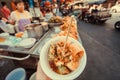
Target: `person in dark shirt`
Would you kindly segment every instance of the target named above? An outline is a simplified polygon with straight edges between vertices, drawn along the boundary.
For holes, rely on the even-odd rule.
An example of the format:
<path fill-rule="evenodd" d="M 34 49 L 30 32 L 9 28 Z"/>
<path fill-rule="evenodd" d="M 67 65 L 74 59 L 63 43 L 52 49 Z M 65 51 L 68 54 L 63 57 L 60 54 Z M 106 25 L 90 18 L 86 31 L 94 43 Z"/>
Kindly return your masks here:
<path fill-rule="evenodd" d="M 97 10 L 98 6 L 95 6 L 95 9 L 92 9 L 92 13 L 98 13 L 98 8 Z"/>
<path fill-rule="evenodd" d="M 97 16 L 98 10 L 98 6 L 96 4 L 95 8 L 92 9 L 90 16 L 88 16 L 88 22 L 92 23 L 96 23 Z"/>

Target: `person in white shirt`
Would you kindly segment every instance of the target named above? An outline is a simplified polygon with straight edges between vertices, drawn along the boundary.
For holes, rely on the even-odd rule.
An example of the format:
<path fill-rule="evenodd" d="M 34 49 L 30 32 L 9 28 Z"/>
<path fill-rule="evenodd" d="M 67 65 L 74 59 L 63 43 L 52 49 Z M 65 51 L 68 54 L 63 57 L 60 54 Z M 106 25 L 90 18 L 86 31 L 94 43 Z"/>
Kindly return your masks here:
<path fill-rule="evenodd" d="M 45 20 L 45 21 L 49 21 L 51 17 L 52 18 L 54 16 L 50 9 L 48 9 L 47 11 L 46 9 Z"/>
<path fill-rule="evenodd" d="M 15 24 L 16 28 L 17 33 L 18 32 L 20 32 L 23 31 L 21 32 L 25 31 L 25 25 L 30 24 L 32 19 L 32 17 L 30 13 L 27 11 L 23 9 L 25 9 L 24 6 L 24 2 L 20 0 L 16 0 L 18 1 L 15 1 L 15 4 L 17 9 L 11 13 L 10 17 L 10 21 L 8 21 L 12 24 Z"/>
<path fill-rule="evenodd" d="M 40 19 L 44 19 L 44 17 L 40 9 L 39 5 L 40 4 L 36 2 L 36 4 L 34 8 L 29 8 L 30 14 L 31 12 L 32 17 L 36 17 Z"/>
<path fill-rule="evenodd" d="M 101 11 L 103 7 L 102 4 L 99 4 L 98 8 L 96 8 L 100 11 Z"/>
<path fill-rule="evenodd" d="M 53 10 L 53 13 L 56 14 L 57 12 L 58 5 L 55 3 L 54 2 L 52 6 Z"/>
<path fill-rule="evenodd" d="M 92 5 L 89 10 L 89 13 L 92 13 L 92 10 L 95 9 L 95 5 Z"/>
<path fill-rule="evenodd" d="M 98 9 L 97 7 L 98 11 L 102 11 L 107 10 L 107 9 L 103 7 L 103 4 L 99 4 Z"/>

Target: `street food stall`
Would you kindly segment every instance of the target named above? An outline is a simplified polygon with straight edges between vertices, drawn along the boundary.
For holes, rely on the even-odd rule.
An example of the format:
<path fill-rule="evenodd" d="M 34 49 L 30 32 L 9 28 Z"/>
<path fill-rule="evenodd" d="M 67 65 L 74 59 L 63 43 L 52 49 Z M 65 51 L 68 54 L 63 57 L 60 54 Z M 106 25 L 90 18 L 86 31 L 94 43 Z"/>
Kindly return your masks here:
<path fill-rule="evenodd" d="M 71 47 L 78 51 L 80 56 L 79 55 L 77 61 L 78 63 L 76 64 L 79 64 L 79 60 L 81 65 L 76 65 L 76 68 L 74 70 L 70 70 L 70 72 L 66 73 L 67 72 L 63 73 L 63 78 L 66 76 L 64 76 L 65 74 L 69 76 L 70 76 L 69 73 L 75 73 L 77 74 L 72 77 L 73 79 L 77 77 L 81 74 L 85 67 L 86 63 L 86 54 L 84 48 L 83 48 L 81 40 L 79 34 L 78 36 L 77 27 L 77 22 L 75 18 L 71 17 L 66 17 L 62 18 L 58 16 L 54 17 L 53 17 L 47 22 L 42 22 L 39 24 L 33 25 L 29 25 L 25 26 L 29 29 L 29 28 L 31 29 L 26 31 L 28 32 L 24 33 L 20 33 L 13 36 L 6 33 L 4 33 L 4 36 L 0 36 L 1 41 L 0 44 L 0 51 L 3 52 L 8 52 L 8 54 L 8 55 L 4 55 L 2 54 L 1 53 L 0 58 L 12 59 L 13 60 L 20 65 L 27 69 L 31 69 L 31 68 L 35 71 L 37 67 L 37 64 L 46 66 L 45 65 L 47 64 L 43 64 L 42 65 L 43 61 L 41 57 L 42 56 L 44 56 L 42 51 L 45 50 L 46 52 L 47 48 L 44 47 L 44 46 L 49 43 L 47 42 L 52 43 L 49 41 L 54 40 L 55 40 L 55 38 L 60 40 L 62 39 L 64 43 L 64 39 L 66 39 L 65 35 L 66 36 L 70 36 L 66 38 L 68 38 L 68 43 L 71 39 L 72 41 L 72 43 L 76 43 L 79 44 L 78 50 L 77 47 L 73 46 L 77 44 L 71 45 Z M 37 35 L 37 38 L 35 35 L 36 33 L 33 34 L 31 27 L 33 27 L 37 28 L 33 30 L 38 30 L 37 33 L 38 33 L 42 35 Z M 51 75 L 52 76 L 47 75 L 48 76 L 52 79 L 56 78 Z M 70 47 L 67 42 L 66 46 Z M 75 71 L 79 68 L 81 70 L 77 71 Z M 39 30 L 42 31 L 42 33 L 39 33 Z M 39 73 L 39 71 L 38 71 L 36 75 L 40 74 Z M 26 33 L 28 33 L 28 35 L 26 38 Z M 54 70 L 51 72 L 56 73 Z M 43 70 L 43 68 L 45 67 L 41 66 Z M 62 49 L 61 47 L 60 51 Z M 9 55 L 9 54 L 13 54 L 11 55 Z M 33 65 L 34 67 L 34 68 L 32 67 Z M 45 70 L 44 68 L 43 72 Z M 58 74 L 57 74 L 58 76 L 60 75 Z M 38 77 L 37 77 L 38 79 L 40 78 Z M 68 35 L 66 34 L 69 33 Z M 41 62 L 42 60 L 42 64 Z M 72 28 L 69 28 L 70 27 Z M 69 57 L 69 54 L 68 55 Z"/>

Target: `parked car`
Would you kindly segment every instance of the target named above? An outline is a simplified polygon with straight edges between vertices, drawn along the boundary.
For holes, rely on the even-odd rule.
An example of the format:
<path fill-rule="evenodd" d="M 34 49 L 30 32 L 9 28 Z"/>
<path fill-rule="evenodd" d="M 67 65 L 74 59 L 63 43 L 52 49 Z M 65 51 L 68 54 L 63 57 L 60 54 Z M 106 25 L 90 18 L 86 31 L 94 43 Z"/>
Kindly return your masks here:
<path fill-rule="evenodd" d="M 112 15 L 110 20 L 113 25 L 115 28 L 116 29 L 120 29 L 120 5 L 117 5 L 113 6 L 110 10 L 110 14 Z"/>

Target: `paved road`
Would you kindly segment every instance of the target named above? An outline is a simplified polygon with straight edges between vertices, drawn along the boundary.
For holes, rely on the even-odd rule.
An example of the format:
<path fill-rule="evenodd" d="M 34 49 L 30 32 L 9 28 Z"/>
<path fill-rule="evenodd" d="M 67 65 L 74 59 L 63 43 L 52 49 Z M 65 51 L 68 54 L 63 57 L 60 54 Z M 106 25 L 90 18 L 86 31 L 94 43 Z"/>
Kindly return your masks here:
<path fill-rule="evenodd" d="M 87 61 L 87 65 L 84 71 L 76 80 L 120 80 L 120 31 L 115 30 L 112 26 L 107 23 L 108 24 L 98 25 L 94 25 L 80 21 L 78 23 L 78 31 L 81 37 L 84 47 L 85 47 L 88 59 Z"/>

